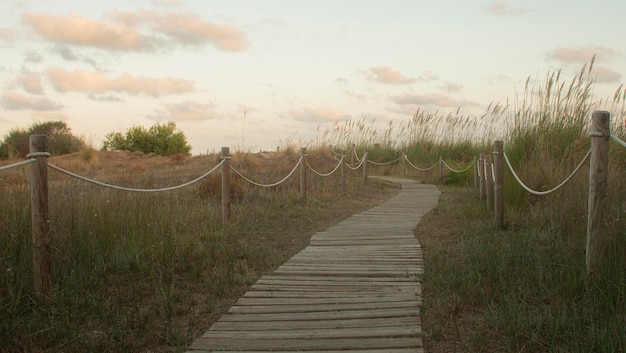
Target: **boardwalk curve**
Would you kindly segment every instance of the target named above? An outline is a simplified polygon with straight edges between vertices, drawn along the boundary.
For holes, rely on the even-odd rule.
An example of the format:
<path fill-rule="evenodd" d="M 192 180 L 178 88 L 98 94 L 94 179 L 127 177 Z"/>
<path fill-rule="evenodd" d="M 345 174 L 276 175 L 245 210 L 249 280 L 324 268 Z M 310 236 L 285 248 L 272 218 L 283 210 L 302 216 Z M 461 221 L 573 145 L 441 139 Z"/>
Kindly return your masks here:
<path fill-rule="evenodd" d="M 423 215 L 437 204 L 440 192 L 435 186 L 422 184 L 406 179 L 379 177 L 402 185 L 402 189 L 398 194 L 383 204 L 352 216 L 323 232 L 315 233 L 308 246 L 277 269 L 273 274 L 261 277 L 206 333 L 192 344 L 187 352 L 194 353 L 217 351 L 236 352 L 300 351 L 331 352 L 345 351 L 406 353 L 411 352 L 423 352 L 419 306 L 421 302 L 421 276 L 423 272 L 422 251 L 413 231 Z"/>

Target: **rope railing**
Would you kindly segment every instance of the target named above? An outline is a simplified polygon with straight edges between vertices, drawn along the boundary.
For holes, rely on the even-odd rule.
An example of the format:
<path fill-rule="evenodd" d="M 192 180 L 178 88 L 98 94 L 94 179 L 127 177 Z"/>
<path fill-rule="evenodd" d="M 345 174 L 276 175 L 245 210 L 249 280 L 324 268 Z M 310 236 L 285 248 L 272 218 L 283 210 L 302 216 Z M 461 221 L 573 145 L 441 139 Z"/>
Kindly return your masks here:
<path fill-rule="evenodd" d="M 465 168 L 461 170 L 457 170 L 451 167 L 446 161 L 442 159 L 442 161 L 443 165 L 447 167 L 451 172 L 458 173 L 462 173 L 467 171 L 473 167 L 474 165 L 472 161 L 466 168 Z"/>
<path fill-rule="evenodd" d="M 0 171 L 4 171 L 30 164 L 35 162 L 37 161 L 33 158 L 18 162 L 4 166 L 0 166 Z"/>
<path fill-rule="evenodd" d="M 347 167 L 352 170 L 356 170 L 360 168 L 364 164 L 365 160 L 363 159 L 361 159 L 358 165 L 354 166 L 354 167 L 348 164 L 346 164 Z"/>
<path fill-rule="evenodd" d="M 421 168 L 416 166 L 410 161 L 406 155 L 403 156 L 403 157 L 410 166 L 419 171 L 428 171 L 433 169 L 439 165 L 439 162 L 435 163 L 433 166 L 426 168 Z"/>
<path fill-rule="evenodd" d="M 543 191 L 537 191 L 530 188 L 525 184 L 522 181 L 518 175 L 514 170 L 506 153 L 503 153 L 504 159 L 509 169 L 519 185 L 523 187 L 526 191 L 534 195 L 541 196 L 550 194 L 558 190 L 569 182 L 577 173 L 581 168 L 585 162 L 589 157 L 591 153 L 591 148 L 585 155 L 581 161 L 569 176 L 565 178 L 562 182 L 553 188 L 549 190 Z"/>
<path fill-rule="evenodd" d="M 316 171 L 306 160 L 306 163 L 307 167 L 311 170 L 317 175 L 321 177 L 327 177 L 331 175 L 337 171 L 340 167 L 344 160 L 344 156 L 341 156 L 341 158 L 336 166 L 328 173 L 323 173 Z"/>
<path fill-rule="evenodd" d="M 169 187 L 153 189 L 132 188 L 128 187 L 119 186 L 98 181 L 88 178 L 66 170 L 48 162 L 49 167 L 57 171 L 67 175 L 81 180 L 90 183 L 100 186 L 109 188 L 117 190 L 133 192 L 144 192 L 148 193 L 159 192 L 163 192 L 175 190 L 183 188 L 198 182 L 202 180 L 210 175 L 223 165 L 224 161 L 222 161 L 214 167 L 209 171 L 194 179 L 188 182 L 178 185 Z"/>
<path fill-rule="evenodd" d="M 393 164 L 398 162 L 399 161 L 404 157 L 401 156 L 396 159 L 392 161 L 388 162 L 377 162 L 370 160 L 366 161 L 369 163 L 380 166 Z"/>
<path fill-rule="evenodd" d="M 625 148 L 626 148 L 626 142 L 620 139 L 620 138 L 613 134 L 610 134 L 611 139 L 612 139 L 620 145 Z"/>
<path fill-rule="evenodd" d="M 230 169 L 243 179 L 249 183 L 259 187 L 266 187 L 264 188 L 277 186 L 281 184 L 290 178 L 295 172 L 302 162 L 303 158 L 301 156 L 300 158 L 294 167 L 289 174 L 279 181 L 275 182 L 276 183 L 265 184 L 257 182 L 256 182 L 245 176 L 240 172 L 233 167 L 231 165 Z"/>

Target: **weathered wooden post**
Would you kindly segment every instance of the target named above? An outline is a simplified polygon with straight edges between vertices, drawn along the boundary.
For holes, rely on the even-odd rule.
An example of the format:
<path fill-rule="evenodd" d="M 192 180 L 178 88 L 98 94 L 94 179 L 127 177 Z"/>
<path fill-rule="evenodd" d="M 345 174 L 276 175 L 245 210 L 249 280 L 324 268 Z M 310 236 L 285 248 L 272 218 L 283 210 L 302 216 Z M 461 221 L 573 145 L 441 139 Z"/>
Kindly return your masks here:
<path fill-rule="evenodd" d="M 493 173 L 491 160 L 490 156 L 486 155 L 485 163 L 486 169 L 485 173 L 486 181 L 486 195 L 487 207 L 487 211 L 493 211 L 493 204 L 494 200 L 493 193 Z"/>
<path fill-rule="evenodd" d="M 504 228 L 504 171 L 503 148 L 503 141 L 497 140 L 494 144 L 494 154 L 493 152 L 494 163 L 494 212 L 496 224 L 500 228 Z"/>
<path fill-rule="evenodd" d="M 350 155 L 350 165 L 353 166 L 354 166 L 354 157 L 356 153 L 356 145 L 354 144 L 353 143 Z"/>
<path fill-rule="evenodd" d="M 222 168 L 222 218 L 223 224 L 228 224 L 231 218 L 230 205 L 230 197 L 231 193 L 230 184 L 230 162 L 229 147 L 222 147 L 220 159 L 223 161 Z"/>
<path fill-rule="evenodd" d="M 610 133 L 609 129 L 610 113 L 606 111 L 595 111 L 592 115 L 592 123 L 589 134 L 591 138 L 591 149 L 589 179 L 588 212 L 586 250 L 586 268 L 588 274 L 596 273 L 599 261 L 604 255 L 606 248 L 606 238 L 605 217 L 607 205 L 607 183 L 608 157 Z"/>
<path fill-rule="evenodd" d="M 442 156 L 439 156 L 438 168 L 439 178 L 439 182 L 442 182 L 443 180 L 443 161 Z"/>
<path fill-rule="evenodd" d="M 480 152 L 478 165 L 479 177 L 479 199 L 481 202 L 484 198 L 486 193 L 486 189 L 485 184 L 486 184 L 485 171 L 486 170 L 485 166 L 485 162 L 484 155 Z"/>
<path fill-rule="evenodd" d="M 346 158 L 345 150 L 342 150 L 341 153 L 342 156 L 341 161 L 340 172 L 341 170 L 341 187 L 343 192 L 345 193 L 347 189 L 346 182 L 345 163 L 346 165 L 345 156 Z"/>
<path fill-rule="evenodd" d="M 478 185 L 479 181 L 478 179 L 479 175 L 478 170 L 478 162 L 477 157 L 474 156 L 473 163 L 473 168 L 474 168 L 473 172 L 474 176 L 474 189 L 478 189 Z"/>
<path fill-rule="evenodd" d="M 368 184 L 367 183 L 368 177 L 368 153 L 369 152 L 365 151 L 363 156 L 362 165 L 363 171 L 364 185 Z"/>
<path fill-rule="evenodd" d="M 300 196 L 303 203 L 306 203 L 306 167 L 307 169 L 306 160 L 306 155 L 307 157 L 306 148 L 302 147 L 300 151 L 300 185 Z"/>
<path fill-rule="evenodd" d="M 405 153 L 403 153 L 402 158 L 402 164 L 403 176 L 406 176 L 407 174 L 406 162 L 406 158 L 407 158 Z"/>
<path fill-rule="evenodd" d="M 31 135 L 29 140 L 30 146 L 30 153 L 26 156 L 29 158 L 35 158 L 36 162 L 31 164 L 30 169 L 31 223 L 32 228 L 34 283 L 34 287 L 35 293 L 42 295 L 48 295 L 51 287 L 51 281 L 50 274 L 51 270 L 50 257 L 50 248 L 48 235 L 50 228 L 49 217 L 47 167 L 47 159 L 50 155 L 47 151 L 46 139 L 46 135 Z"/>

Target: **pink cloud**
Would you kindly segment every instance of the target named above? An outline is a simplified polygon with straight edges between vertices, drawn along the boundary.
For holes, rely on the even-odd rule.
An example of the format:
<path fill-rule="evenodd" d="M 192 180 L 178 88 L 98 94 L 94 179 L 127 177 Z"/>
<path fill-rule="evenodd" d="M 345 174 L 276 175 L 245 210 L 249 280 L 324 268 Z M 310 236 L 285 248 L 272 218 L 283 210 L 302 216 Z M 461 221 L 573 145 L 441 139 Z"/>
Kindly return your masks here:
<path fill-rule="evenodd" d="M 53 42 L 97 47 L 110 50 L 122 51 L 131 50 L 147 50 L 150 46 L 150 40 L 135 29 L 129 26 L 122 24 L 113 24 L 103 21 L 86 18 L 75 14 L 65 15 L 55 15 L 44 13 L 24 13 L 22 18 L 25 23 L 30 26 L 41 36 L 48 40 Z"/>
<path fill-rule="evenodd" d="M 77 69 L 72 72 L 70 72 L 58 67 L 53 67 L 45 70 L 45 75 L 56 90 L 62 92 L 74 91 L 92 94 L 100 94 L 108 92 L 124 92 L 133 95 L 143 94 L 155 97 L 172 94 L 178 94 L 191 92 L 195 89 L 192 81 L 169 77 L 165 78 L 154 78 L 139 76 L 135 76 L 125 73 L 116 78 L 110 78 L 103 73 Z"/>
<path fill-rule="evenodd" d="M 421 76 L 417 77 L 411 77 L 407 76 L 392 68 L 388 66 L 383 66 L 381 67 L 371 67 L 368 71 L 362 72 L 367 76 L 369 80 L 385 84 L 408 84 L 418 82 L 423 82 L 436 80 L 439 78 L 437 74 L 427 71 L 423 72 Z"/>
<path fill-rule="evenodd" d="M 599 83 L 619 83 L 622 77 L 622 74 L 618 72 L 605 67 L 599 66 L 593 66 L 593 72 L 596 76 L 595 80 Z"/>
<path fill-rule="evenodd" d="M 612 48 L 599 46 L 589 46 L 585 47 L 558 47 L 548 54 L 549 58 L 564 62 L 589 63 L 594 55 L 596 55 L 596 60 L 603 60 L 617 56 L 616 52 Z"/>
<path fill-rule="evenodd" d="M 34 72 L 25 72 L 18 76 L 15 80 L 17 84 L 21 86 L 26 92 L 39 95 L 43 94 L 42 78 L 40 73 Z"/>
<path fill-rule="evenodd" d="M 199 121 L 211 119 L 215 117 L 215 105 L 212 103 L 205 103 L 186 101 L 185 102 L 169 104 L 165 104 L 163 109 L 149 116 L 149 118 L 159 121 L 167 120 L 180 121 Z"/>
<path fill-rule="evenodd" d="M 345 113 L 338 110 L 327 108 L 303 108 L 299 109 L 293 109 L 288 112 L 295 120 L 305 122 L 332 122 L 340 120 L 349 118 L 349 115 Z"/>
<path fill-rule="evenodd" d="M 480 104 L 467 100 L 459 100 L 443 94 L 438 93 L 428 94 L 413 94 L 407 93 L 399 96 L 392 97 L 392 100 L 399 105 L 414 105 L 418 106 L 425 105 L 431 105 L 441 107 L 452 108 L 468 106 L 476 106 Z"/>
<path fill-rule="evenodd" d="M 64 108 L 62 105 L 49 99 L 42 97 L 38 97 L 26 96 L 16 92 L 4 92 L 0 98 L 0 105 L 6 109 L 11 110 L 28 110 L 45 111 L 60 110 Z"/>
<path fill-rule="evenodd" d="M 489 3 L 485 9 L 487 12 L 497 16 L 517 16 L 524 15 L 528 13 L 532 12 L 532 10 L 526 7 L 521 6 L 519 7 L 515 7 L 511 6 L 508 2 L 504 1 L 493 1 Z"/>
<path fill-rule="evenodd" d="M 105 14 L 113 22 L 83 17 L 76 14 L 62 15 L 55 15 L 47 13 L 26 13 L 22 15 L 22 20 L 40 36 L 55 43 L 87 46 L 116 51 L 155 51 L 170 47 L 182 45 L 192 45 L 197 46 L 209 43 L 221 50 L 230 51 L 240 51 L 246 49 L 249 44 L 243 31 L 233 26 L 209 23 L 197 15 L 191 12 L 182 12 L 172 13 L 147 10 L 141 10 L 137 12 L 118 11 Z M 147 28 L 146 33 L 139 31 Z"/>
<path fill-rule="evenodd" d="M 453 92 L 461 92 L 463 89 L 463 84 L 451 82 L 449 81 L 445 81 L 440 87 L 440 89 L 446 92 L 452 93 Z"/>

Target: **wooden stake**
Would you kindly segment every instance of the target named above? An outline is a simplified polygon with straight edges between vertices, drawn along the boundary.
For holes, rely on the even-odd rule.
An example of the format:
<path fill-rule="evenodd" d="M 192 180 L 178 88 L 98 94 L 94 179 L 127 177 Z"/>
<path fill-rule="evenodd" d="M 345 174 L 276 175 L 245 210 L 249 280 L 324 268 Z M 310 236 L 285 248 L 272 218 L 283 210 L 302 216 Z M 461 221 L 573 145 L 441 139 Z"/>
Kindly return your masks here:
<path fill-rule="evenodd" d="M 303 203 L 306 203 L 307 196 L 306 193 L 306 167 L 307 169 L 306 160 L 307 153 L 305 147 L 302 147 L 300 151 L 301 162 L 300 169 L 300 196 Z"/>
<path fill-rule="evenodd" d="M 50 228 L 49 217 L 48 194 L 47 165 L 47 157 L 45 153 L 47 152 L 46 139 L 46 135 L 30 135 L 30 149 L 31 157 L 36 159 L 36 162 L 31 164 L 30 171 L 31 197 L 31 219 L 33 248 L 34 286 L 35 293 L 43 295 L 48 295 L 51 287 L 51 281 L 50 274 L 51 270 L 50 257 L 50 248 L 48 235 Z"/>
<path fill-rule="evenodd" d="M 230 162 L 229 147 L 222 147 L 220 159 L 223 160 L 222 171 L 222 220 L 224 225 L 230 223 L 231 217 L 230 206 L 231 202 L 230 197 L 231 192 L 230 183 Z"/>
<path fill-rule="evenodd" d="M 494 160 L 494 173 L 495 177 L 494 184 L 494 214 L 496 223 L 499 228 L 504 228 L 504 171 L 503 148 L 503 143 L 500 139 L 494 142 L 494 152 L 493 156 Z"/>
<path fill-rule="evenodd" d="M 608 157 L 610 133 L 609 129 L 610 113 L 606 111 L 595 111 L 592 116 L 592 124 L 590 129 L 591 143 L 591 149 L 589 179 L 588 212 L 586 249 L 586 267 L 588 274 L 596 273 L 599 261 L 604 255 L 606 248 L 606 231 L 604 219 L 606 213 L 607 203 L 607 181 Z"/>

